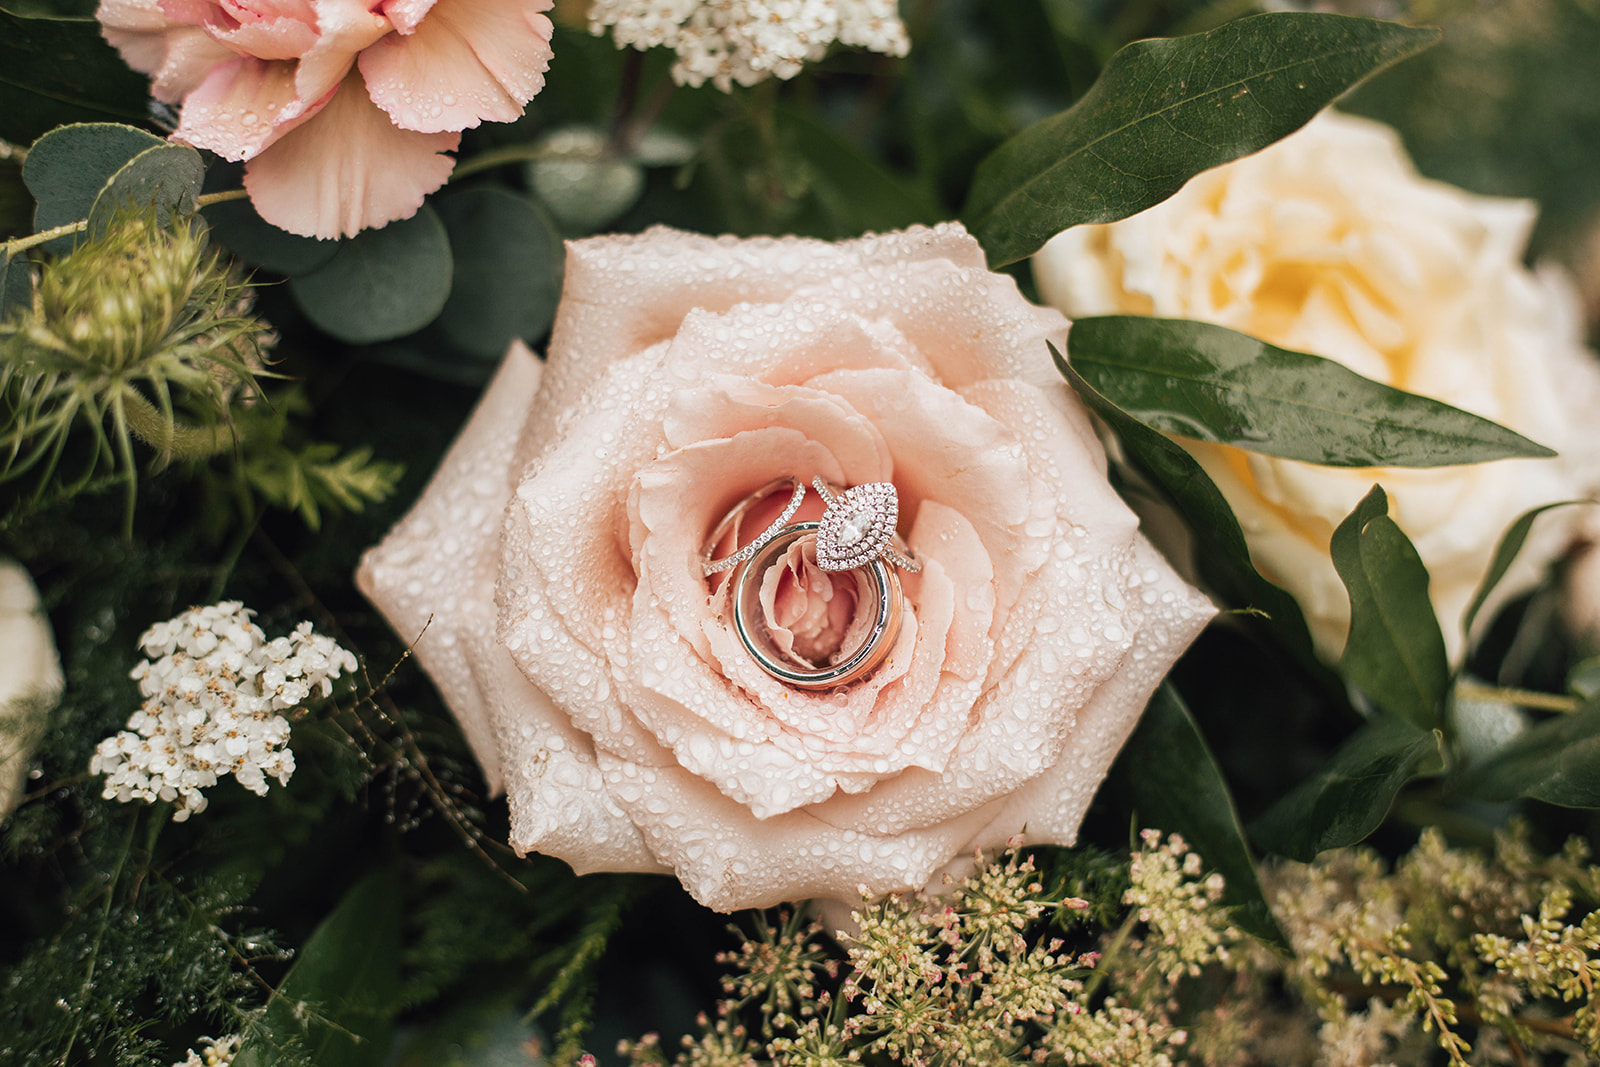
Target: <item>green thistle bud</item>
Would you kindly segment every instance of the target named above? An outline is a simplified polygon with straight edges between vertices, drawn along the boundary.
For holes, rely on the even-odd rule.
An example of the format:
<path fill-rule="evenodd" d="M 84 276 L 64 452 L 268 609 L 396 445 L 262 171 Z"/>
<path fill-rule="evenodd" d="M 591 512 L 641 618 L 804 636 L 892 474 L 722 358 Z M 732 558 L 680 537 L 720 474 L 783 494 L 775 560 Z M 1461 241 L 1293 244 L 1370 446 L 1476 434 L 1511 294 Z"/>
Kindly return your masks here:
<path fill-rule="evenodd" d="M 106 476 L 125 485 L 130 524 L 138 477 L 133 438 L 154 449 L 153 466 L 215 454 L 235 444 L 229 404 L 255 394 L 267 326 L 249 315 L 248 286 L 230 276 L 226 262 L 208 249 L 204 226 L 194 219 L 178 219 L 163 227 L 149 211 L 122 215 L 70 253 L 43 265 L 32 303 L 0 326 L 0 483 L 31 474 L 35 482 L 33 498 L 73 495 Z M 63 465 L 77 467 L 74 475 L 57 476 Z"/>

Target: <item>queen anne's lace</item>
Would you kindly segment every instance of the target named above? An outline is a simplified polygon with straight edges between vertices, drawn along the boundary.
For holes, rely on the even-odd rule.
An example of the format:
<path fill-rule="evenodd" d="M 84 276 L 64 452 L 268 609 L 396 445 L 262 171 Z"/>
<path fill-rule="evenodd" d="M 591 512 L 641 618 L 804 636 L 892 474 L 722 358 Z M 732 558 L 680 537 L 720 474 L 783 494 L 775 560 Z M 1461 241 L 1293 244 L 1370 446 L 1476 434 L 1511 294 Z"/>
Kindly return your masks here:
<path fill-rule="evenodd" d="M 820 59 L 833 41 L 895 56 L 905 56 L 910 44 L 893 0 L 594 0 L 589 13 L 590 31 L 600 36 L 610 27 L 617 45 L 645 49 L 665 44 L 679 54 L 672 73 L 677 82 L 697 86 L 709 79 L 726 92 L 735 80 L 746 87 L 773 75 L 787 80 L 799 72 L 804 62 Z"/>
<path fill-rule="evenodd" d="M 90 773 L 106 775 L 105 799 L 177 802 L 176 822 L 204 809 L 208 801 L 201 791 L 230 774 L 251 791 L 264 796 L 270 776 L 285 784 L 294 771 L 294 756 L 287 746 L 291 727 L 281 712 L 298 706 L 314 695 L 327 696 L 339 674 L 356 669 L 356 658 L 329 638 L 313 633 L 311 623 L 303 621 L 292 634 L 269 641 L 239 601 L 230 601 L 191 610 L 150 628 L 139 641 L 148 659 L 131 672 L 146 699 L 121 732 L 101 742 L 91 760 Z"/>

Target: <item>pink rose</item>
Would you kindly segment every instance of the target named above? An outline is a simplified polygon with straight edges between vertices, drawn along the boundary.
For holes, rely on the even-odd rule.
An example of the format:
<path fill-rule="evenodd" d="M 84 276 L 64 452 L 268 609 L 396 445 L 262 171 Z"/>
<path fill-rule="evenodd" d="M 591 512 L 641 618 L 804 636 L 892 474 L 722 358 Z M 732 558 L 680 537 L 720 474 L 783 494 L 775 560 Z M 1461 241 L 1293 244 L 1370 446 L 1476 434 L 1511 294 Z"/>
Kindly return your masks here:
<path fill-rule="evenodd" d="M 794 239 L 714 239 L 666 230 L 573 242 L 547 366 L 516 345 L 419 504 L 363 562 L 357 581 L 417 652 L 461 723 L 492 784 L 509 793 L 514 847 L 562 857 L 578 870 L 673 871 L 700 902 L 720 910 L 922 886 L 949 860 L 1024 832 L 1028 841 L 1069 843 L 1095 789 L 1159 680 L 1215 610 L 1152 550 L 1105 479 L 1105 457 L 1084 412 L 1052 367 L 1045 341 L 1063 342 L 1066 319 L 1023 301 L 1009 278 L 986 272 L 981 249 L 958 225 L 831 243 Z M 925 568 L 901 573 L 906 616 L 897 643 L 872 675 L 833 693 L 793 689 L 760 670 L 724 621 L 726 583 L 701 576 L 702 543 L 732 505 L 773 478 L 821 476 L 841 486 L 892 481 L 906 538 Z M 761 609 L 774 641 L 807 660 L 850 641 L 866 594 L 859 572 L 821 572 L 807 540 L 764 573 Z M 750 514 L 740 540 L 752 538 L 770 519 Z"/>
<path fill-rule="evenodd" d="M 97 14 L 105 37 L 134 69 L 153 75 L 152 92 L 160 101 L 183 104 L 181 122 L 172 139 L 246 162 L 245 187 L 263 219 L 303 237 L 334 238 L 408 217 L 450 176 L 460 131 L 488 121 L 510 121 L 541 88 L 551 52 L 550 0 L 102 0 Z"/>

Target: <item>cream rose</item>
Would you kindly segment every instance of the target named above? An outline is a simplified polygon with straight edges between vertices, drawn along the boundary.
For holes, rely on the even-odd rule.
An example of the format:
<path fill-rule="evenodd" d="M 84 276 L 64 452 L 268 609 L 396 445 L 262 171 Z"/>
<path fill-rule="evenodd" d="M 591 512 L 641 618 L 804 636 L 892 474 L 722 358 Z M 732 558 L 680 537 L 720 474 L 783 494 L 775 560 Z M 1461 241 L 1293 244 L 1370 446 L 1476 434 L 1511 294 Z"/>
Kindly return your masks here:
<path fill-rule="evenodd" d="M 509 793 L 514 847 L 560 856 L 578 870 L 673 871 L 700 902 L 720 910 L 921 886 L 950 859 L 1024 831 L 1030 841 L 1070 843 L 1089 799 L 1158 681 L 1215 610 L 1151 549 L 1105 478 L 1105 458 L 1082 409 L 1052 369 L 1045 342 L 1063 340 L 1065 319 L 1022 301 L 1010 279 L 986 272 L 981 249 L 956 225 L 831 244 L 798 239 L 715 239 L 665 230 L 572 243 L 547 366 L 517 345 L 415 509 L 361 564 L 359 583 L 416 651 L 460 721 L 492 784 Z M 759 670 L 719 613 L 722 583 L 702 577 L 700 550 L 722 515 L 753 490 L 780 476 L 896 486 L 902 530 L 924 569 L 902 574 L 906 619 L 889 657 L 873 674 L 838 692 L 802 692 Z M 787 632 L 800 656 L 818 656 L 849 640 L 863 586 L 848 572 L 824 575 L 803 548 L 765 573 L 762 604 L 775 641 Z M 752 515 L 745 540 L 767 521 Z"/>
<path fill-rule="evenodd" d="M 23 789 L 29 756 L 43 726 L 43 715 L 59 698 L 64 680 L 49 622 L 41 607 L 37 590 L 25 569 L 12 560 L 0 559 L 0 820 L 16 806 Z"/>
<path fill-rule="evenodd" d="M 1582 426 L 1600 392 L 1594 360 L 1581 345 L 1577 308 L 1558 277 L 1527 272 L 1520 262 L 1536 209 L 1529 202 L 1476 196 L 1417 176 L 1393 130 L 1372 122 L 1328 111 L 1291 137 L 1253 156 L 1198 176 L 1167 202 L 1120 223 L 1072 229 L 1054 238 L 1033 260 L 1041 294 L 1072 316 L 1125 313 L 1197 319 L 1226 326 L 1278 345 L 1335 359 L 1369 378 L 1438 399 L 1504 424 L 1562 453 L 1561 458 L 1426 469 L 1337 469 L 1278 459 L 1221 445 L 1182 441 L 1220 487 L 1241 522 L 1258 568 L 1297 597 L 1322 654 L 1337 658 L 1348 630 L 1349 602 L 1328 554 L 1332 531 L 1376 481 L 1386 488 L 1394 518 L 1412 539 L 1431 575 L 1430 591 L 1452 661 L 1463 653 L 1462 619 L 1505 528 L 1530 507 L 1585 496 L 1596 466 Z M 1535 584 L 1547 563 L 1567 543 L 1577 508 L 1546 513 L 1489 607 Z"/>

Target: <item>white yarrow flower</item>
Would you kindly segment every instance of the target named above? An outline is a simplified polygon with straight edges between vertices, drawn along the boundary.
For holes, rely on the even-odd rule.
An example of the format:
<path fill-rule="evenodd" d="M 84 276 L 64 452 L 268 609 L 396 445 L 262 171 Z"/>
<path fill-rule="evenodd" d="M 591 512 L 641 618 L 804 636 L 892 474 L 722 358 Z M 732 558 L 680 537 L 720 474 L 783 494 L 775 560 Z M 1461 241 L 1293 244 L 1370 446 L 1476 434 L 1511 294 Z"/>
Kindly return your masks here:
<path fill-rule="evenodd" d="M 295 769 L 294 756 L 287 746 L 291 728 L 281 712 L 302 705 L 313 693 L 329 696 L 334 679 L 357 668 L 355 657 L 331 639 L 314 633 L 309 622 L 302 623 L 291 635 L 269 642 L 240 602 L 230 601 L 194 609 L 151 627 L 139 641 L 148 659 L 130 672 L 147 700 L 129 719 L 124 730 L 102 741 L 91 760 L 90 773 L 105 775 L 105 799 L 177 802 L 174 821 L 182 821 L 208 804 L 202 791 L 229 774 L 259 796 L 267 793 L 269 777 L 286 784 Z"/>
<path fill-rule="evenodd" d="M 618 47 L 629 46 L 642 50 L 657 46 L 672 47 L 679 56 L 672 73 L 678 83 L 699 86 L 709 79 L 719 88 L 728 92 L 735 81 L 746 87 L 771 76 L 787 79 L 798 73 L 805 62 L 819 60 L 834 41 L 894 56 L 905 56 L 910 44 L 893 0 L 594 0 L 589 10 L 589 29 L 598 36 L 610 29 Z"/>
<path fill-rule="evenodd" d="M 201 1041 L 205 1047 L 200 1053 L 190 1048 L 185 1059 L 175 1063 L 172 1067 L 227 1067 L 232 1064 L 240 1049 L 241 1041 L 238 1036 L 230 1036 L 218 1039 L 202 1037 Z"/>

